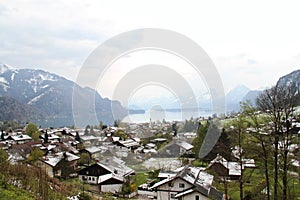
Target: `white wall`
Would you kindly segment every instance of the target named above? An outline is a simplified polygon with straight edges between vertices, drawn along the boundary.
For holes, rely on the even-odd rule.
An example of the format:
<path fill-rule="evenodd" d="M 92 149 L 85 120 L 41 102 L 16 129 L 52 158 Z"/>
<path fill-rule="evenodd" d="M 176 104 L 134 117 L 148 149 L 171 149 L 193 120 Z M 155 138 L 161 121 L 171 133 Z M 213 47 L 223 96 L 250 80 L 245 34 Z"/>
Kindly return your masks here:
<path fill-rule="evenodd" d="M 172 181 L 172 187 L 169 186 L 169 183 L 167 183 L 158 187 L 158 189 L 167 190 L 171 189 L 173 191 L 182 191 L 187 189 L 188 188 L 192 187 L 193 186 L 189 183 L 179 178 L 176 178 L 176 179 Z M 184 188 L 180 188 L 179 185 L 179 183 L 183 183 L 185 186 Z"/>
<path fill-rule="evenodd" d="M 119 192 L 121 190 L 122 186 L 122 184 L 114 184 L 112 185 L 102 185 L 101 187 L 101 191 L 104 192 L 112 192 L 110 193 Z"/>
<path fill-rule="evenodd" d="M 175 198 L 172 198 L 172 194 L 175 195 L 178 193 L 176 192 L 170 192 L 162 191 L 158 191 L 157 194 L 157 200 L 179 200 Z"/>
<path fill-rule="evenodd" d="M 196 200 L 196 196 L 198 195 L 199 196 L 199 200 L 208 200 L 210 199 L 197 192 L 192 192 L 194 193 L 191 193 L 183 197 L 182 200 Z"/>
<path fill-rule="evenodd" d="M 79 175 L 79 180 L 85 182 L 86 183 L 93 184 L 97 184 L 98 180 L 98 177 L 94 176 L 83 175 Z M 85 176 L 85 180 L 83 179 Z"/>
<path fill-rule="evenodd" d="M 94 176 L 87 176 L 79 175 L 79 180 L 86 183 L 90 184 L 94 184 L 92 185 L 95 186 L 96 190 L 99 190 L 99 185 L 97 184 L 98 180 L 98 178 Z M 117 192 L 121 190 L 122 184 L 112 184 L 110 185 L 101 185 L 101 191 L 104 192 L 110 192 L 114 193 L 116 190 Z M 86 177 L 86 180 L 83 180 L 83 177 Z M 94 177 L 94 181 L 93 179 Z"/>
<path fill-rule="evenodd" d="M 192 187 L 193 186 L 189 183 L 179 178 L 175 178 L 177 179 L 173 180 L 172 185 L 170 188 L 169 183 L 164 184 L 158 187 L 157 190 L 157 199 L 160 200 L 172 200 L 176 198 L 172 198 L 172 194 L 176 195 L 179 192 L 187 189 Z M 180 187 L 179 186 L 180 183 L 182 183 L 184 184 L 184 188 Z M 162 190 L 168 190 L 171 192 L 165 191 L 159 191 Z"/>

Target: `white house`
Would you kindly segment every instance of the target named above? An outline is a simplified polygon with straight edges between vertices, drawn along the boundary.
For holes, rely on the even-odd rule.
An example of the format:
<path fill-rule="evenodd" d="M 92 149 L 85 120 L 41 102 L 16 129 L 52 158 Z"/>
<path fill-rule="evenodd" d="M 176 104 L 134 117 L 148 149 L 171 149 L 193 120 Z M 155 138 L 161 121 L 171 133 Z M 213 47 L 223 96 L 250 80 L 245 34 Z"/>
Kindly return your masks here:
<path fill-rule="evenodd" d="M 10 136 L 6 139 L 9 140 L 10 138 L 13 142 L 13 144 L 23 144 L 32 140 L 33 139 L 29 136 L 25 134 L 15 134 Z"/>
<path fill-rule="evenodd" d="M 111 157 L 97 163 L 79 171 L 78 173 L 80 182 L 81 181 L 87 183 L 91 185 L 91 189 L 97 192 L 101 191 L 102 192 L 110 192 L 114 193 L 120 191 L 122 186 L 125 181 L 125 177 L 129 176 L 135 173 L 135 171 L 125 165 L 124 161 L 121 160 L 115 157 Z"/>
<path fill-rule="evenodd" d="M 150 189 L 151 189 L 157 192 L 157 200 L 190 199 L 196 200 L 217 199 L 222 200 L 224 195 L 212 186 L 213 176 L 203 171 L 203 169 L 199 168 L 186 166 L 186 167 L 179 169 L 181 170 L 176 170 L 175 169 L 176 173 L 170 173 L 170 176 L 160 181 L 153 185 Z"/>
<path fill-rule="evenodd" d="M 39 161 L 37 165 L 41 167 L 41 169 L 45 170 L 47 174 L 51 177 L 58 177 L 67 178 L 76 172 L 76 169 L 77 161 L 81 158 L 77 156 L 68 152 L 60 152 L 58 153 L 42 157 Z"/>

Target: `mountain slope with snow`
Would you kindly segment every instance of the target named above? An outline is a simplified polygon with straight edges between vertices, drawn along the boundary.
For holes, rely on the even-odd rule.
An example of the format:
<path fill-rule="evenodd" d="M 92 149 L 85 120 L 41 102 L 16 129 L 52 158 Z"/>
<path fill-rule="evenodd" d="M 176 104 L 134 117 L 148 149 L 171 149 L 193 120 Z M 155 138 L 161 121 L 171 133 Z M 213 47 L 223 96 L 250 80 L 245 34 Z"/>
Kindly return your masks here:
<path fill-rule="evenodd" d="M 20 122 L 25 122 L 45 119 L 46 115 L 36 109 L 30 105 L 24 104 L 12 98 L 8 97 L 0 97 L 0 113 L 1 113 L 0 117 L 0 121 L 11 121 L 16 120 Z"/>
<path fill-rule="evenodd" d="M 297 71 L 294 71 L 282 77 L 278 80 L 277 85 L 282 86 L 288 87 L 290 86 L 294 86 L 295 92 L 298 92 L 299 94 L 300 86 L 300 70 L 295 70 Z"/>
<path fill-rule="evenodd" d="M 83 104 L 86 102 L 92 102 L 87 98 L 94 98 L 95 105 L 89 105 L 89 110 L 94 109 L 98 118 L 97 121 L 84 121 L 83 123 L 98 124 L 100 120 L 106 123 L 113 123 L 114 119 L 111 108 L 111 103 L 121 116 L 126 116 L 126 111 L 118 101 L 111 101 L 108 99 L 102 98 L 96 91 L 89 88 L 82 88 L 73 82 L 55 74 L 41 70 L 29 69 L 15 69 L 6 65 L 0 65 L 0 96 L 5 96 L 13 98 L 24 104 L 30 105 L 48 116 L 48 122 L 52 122 L 54 126 L 63 125 L 73 125 L 74 123 L 73 119 L 72 104 L 73 87 L 78 87 L 81 94 L 77 96 Z M 79 125 L 84 126 L 84 124 Z"/>

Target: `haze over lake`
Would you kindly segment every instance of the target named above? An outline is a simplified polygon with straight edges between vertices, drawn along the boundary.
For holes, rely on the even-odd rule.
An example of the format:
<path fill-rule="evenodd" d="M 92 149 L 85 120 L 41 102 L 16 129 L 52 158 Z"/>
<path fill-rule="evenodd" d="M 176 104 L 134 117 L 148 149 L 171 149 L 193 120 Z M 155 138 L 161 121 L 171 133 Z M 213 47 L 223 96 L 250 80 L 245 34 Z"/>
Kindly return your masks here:
<path fill-rule="evenodd" d="M 156 122 L 157 120 L 161 121 L 164 119 L 167 121 L 183 121 L 192 117 L 194 118 L 201 117 L 207 117 L 212 115 L 211 111 L 207 110 L 201 110 L 198 112 L 197 110 L 193 111 L 187 111 L 179 112 L 181 111 L 176 111 L 152 110 L 146 110 L 145 113 L 135 114 L 130 114 L 121 121 L 126 122 L 130 122 L 139 123 L 150 122 L 150 118 L 152 122 Z"/>

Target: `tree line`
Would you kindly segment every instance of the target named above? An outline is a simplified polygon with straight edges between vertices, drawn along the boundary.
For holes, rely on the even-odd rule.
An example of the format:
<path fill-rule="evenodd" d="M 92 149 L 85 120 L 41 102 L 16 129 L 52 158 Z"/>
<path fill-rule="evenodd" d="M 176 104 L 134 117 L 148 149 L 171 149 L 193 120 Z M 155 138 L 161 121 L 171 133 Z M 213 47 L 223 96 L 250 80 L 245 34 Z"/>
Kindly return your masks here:
<path fill-rule="evenodd" d="M 217 154 L 221 154 L 227 160 L 235 160 L 243 170 L 245 163 L 245 158 L 252 158 L 255 160 L 257 167 L 262 173 L 264 178 L 260 186 L 265 194 L 258 193 L 260 199 L 263 195 L 266 200 L 272 199 L 276 200 L 281 199 L 285 200 L 296 198 L 297 192 L 292 192 L 292 182 L 296 177 L 297 168 L 293 167 L 292 163 L 299 160 L 299 148 L 297 154 L 295 146 L 299 145 L 298 138 L 299 127 L 292 126 L 293 123 L 300 122 L 299 114 L 295 113 L 295 108 L 300 105 L 300 97 L 299 89 L 292 85 L 288 86 L 281 86 L 277 85 L 264 91 L 258 96 L 254 106 L 247 102 L 241 103 L 241 111 L 236 117 L 229 120 L 225 123 L 218 141 L 215 146 L 205 157 L 201 158 L 202 161 L 208 162 L 215 158 Z M 195 154 L 198 155 L 208 129 L 212 125 L 210 121 L 199 123 L 196 137 L 193 142 Z M 239 181 L 239 188 L 240 192 L 239 199 L 252 199 L 259 198 L 255 194 L 245 194 L 244 187 L 247 177 L 244 176 L 242 169 Z M 235 158 L 232 157 L 232 149 L 237 147 L 237 154 Z M 224 188 L 225 194 L 228 188 Z M 296 190 L 299 191 L 299 184 Z"/>

